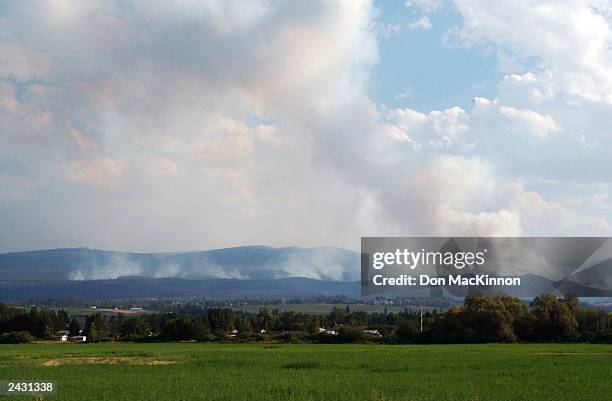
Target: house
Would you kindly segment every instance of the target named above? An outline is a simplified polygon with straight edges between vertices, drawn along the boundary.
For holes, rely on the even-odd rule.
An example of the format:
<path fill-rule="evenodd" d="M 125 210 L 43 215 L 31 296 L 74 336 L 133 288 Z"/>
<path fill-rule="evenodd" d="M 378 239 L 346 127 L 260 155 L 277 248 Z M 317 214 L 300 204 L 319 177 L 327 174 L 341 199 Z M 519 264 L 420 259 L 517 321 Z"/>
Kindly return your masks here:
<path fill-rule="evenodd" d="M 369 336 L 382 337 L 381 333 L 377 330 L 363 330 L 363 334 Z"/>
<path fill-rule="evenodd" d="M 319 334 L 332 335 L 338 335 L 338 333 L 336 330 L 321 328 L 319 328 Z"/>
<path fill-rule="evenodd" d="M 264 329 L 261 329 L 260 332 L 260 334 L 265 334 L 268 332 Z"/>
<path fill-rule="evenodd" d="M 65 343 L 68 339 L 69 331 L 67 330 L 59 330 L 51 337 Z"/>
<path fill-rule="evenodd" d="M 235 337 L 240 333 L 236 330 L 232 330 L 230 333 L 230 337 Z"/>
<path fill-rule="evenodd" d="M 76 336 L 72 336 L 68 338 L 71 342 L 86 342 L 86 336 L 84 335 L 78 335 Z"/>

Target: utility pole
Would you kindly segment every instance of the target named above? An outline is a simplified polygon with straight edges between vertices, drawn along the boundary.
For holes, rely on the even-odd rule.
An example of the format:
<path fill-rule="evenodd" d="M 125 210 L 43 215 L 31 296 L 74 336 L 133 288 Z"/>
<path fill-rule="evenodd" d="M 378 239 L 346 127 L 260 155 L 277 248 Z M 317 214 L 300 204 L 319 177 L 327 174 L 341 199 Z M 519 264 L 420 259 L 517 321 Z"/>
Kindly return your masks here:
<path fill-rule="evenodd" d="M 423 316 L 422 305 L 420 305 L 420 331 L 422 334 L 423 330 Z"/>

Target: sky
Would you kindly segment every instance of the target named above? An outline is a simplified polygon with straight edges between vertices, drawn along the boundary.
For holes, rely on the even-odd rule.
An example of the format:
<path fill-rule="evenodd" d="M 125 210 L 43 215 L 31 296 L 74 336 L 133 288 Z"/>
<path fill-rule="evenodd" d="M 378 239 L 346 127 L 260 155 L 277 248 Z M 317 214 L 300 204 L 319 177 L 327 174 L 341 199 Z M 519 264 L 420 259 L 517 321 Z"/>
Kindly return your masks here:
<path fill-rule="evenodd" d="M 0 5 L 0 252 L 79 246 L 128 251 L 184 251 L 256 244 L 275 246 L 336 246 L 357 250 L 363 236 L 612 236 L 612 4 L 601 0 L 424 0 L 284 2 L 271 0 L 150 2 L 146 1 L 6 1 Z"/>

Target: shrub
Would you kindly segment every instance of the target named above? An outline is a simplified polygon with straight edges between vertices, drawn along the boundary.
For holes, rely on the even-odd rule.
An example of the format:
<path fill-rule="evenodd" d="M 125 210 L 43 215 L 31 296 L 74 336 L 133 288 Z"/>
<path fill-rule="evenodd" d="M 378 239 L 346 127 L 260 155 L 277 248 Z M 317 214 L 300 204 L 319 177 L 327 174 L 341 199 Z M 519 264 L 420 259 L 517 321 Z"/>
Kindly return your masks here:
<path fill-rule="evenodd" d="M 280 343 L 303 343 L 303 339 L 302 338 L 298 333 L 286 332 L 285 333 L 279 334 L 272 337 L 272 339 Z"/>
<path fill-rule="evenodd" d="M 348 326 L 341 326 L 338 332 L 338 340 L 341 342 L 360 342 L 364 339 L 364 335 L 362 330 Z"/>
<path fill-rule="evenodd" d="M 406 320 L 399 323 L 395 332 L 398 341 L 403 343 L 407 343 L 413 341 L 419 334 L 419 329 L 417 325 L 414 321 L 410 320 Z"/>
<path fill-rule="evenodd" d="M 30 333 L 26 331 L 19 331 L 15 332 L 11 332 L 0 334 L 0 343 L 7 344 L 31 343 L 34 339 Z"/>

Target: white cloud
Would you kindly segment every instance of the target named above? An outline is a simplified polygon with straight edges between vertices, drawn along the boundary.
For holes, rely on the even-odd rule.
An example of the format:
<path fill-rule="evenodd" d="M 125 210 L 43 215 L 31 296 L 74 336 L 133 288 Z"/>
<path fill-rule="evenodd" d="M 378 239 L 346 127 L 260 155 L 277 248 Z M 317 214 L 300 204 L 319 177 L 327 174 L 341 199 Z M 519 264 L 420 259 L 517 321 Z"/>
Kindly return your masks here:
<path fill-rule="evenodd" d="M 455 4 L 464 21 L 459 34 L 467 45 L 490 44 L 507 48 L 520 57 L 534 57 L 541 61 L 543 68 L 553 71 L 558 75 L 560 88 L 569 95 L 575 96 L 592 101 L 604 101 L 612 104 L 612 55 L 609 49 L 612 36 L 610 21 L 601 10 L 608 3 L 600 1 L 565 0 L 560 2 L 542 1 L 498 1 L 494 3 L 483 0 L 456 0 Z"/>
<path fill-rule="evenodd" d="M 407 100 L 414 99 L 415 97 L 414 91 L 410 88 L 407 88 L 402 91 L 402 92 L 395 95 L 395 99 L 398 100 Z"/>
<path fill-rule="evenodd" d="M 402 33 L 402 29 L 401 25 L 397 24 L 377 24 L 377 37 L 384 39 L 392 38 L 398 36 Z"/>
<path fill-rule="evenodd" d="M 561 130 L 562 128 L 548 115 L 542 115 L 531 110 L 521 109 L 507 106 L 503 106 L 498 109 L 502 115 L 510 120 L 513 120 L 517 122 L 521 128 L 531 132 L 540 137 L 546 137 L 549 133 L 553 133 Z"/>
<path fill-rule="evenodd" d="M 432 24 L 427 16 L 422 16 L 422 17 L 415 21 L 409 23 L 408 26 L 410 30 L 422 29 L 426 30 L 431 28 Z"/>
<path fill-rule="evenodd" d="M 440 10 L 445 2 L 445 0 L 406 0 L 405 5 L 408 7 L 415 7 L 420 9 L 427 13 L 431 13 Z"/>
<path fill-rule="evenodd" d="M 458 107 L 454 107 L 449 109 L 438 111 L 432 111 L 426 114 L 410 109 L 395 109 L 391 110 L 386 114 L 388 119 L 408 136 L 417 141 L 420 145 L 436 149 L 445 149 L 464 142 L 463 134 L 469 130 L 469 115 L 462 109 Z M 470 144 L 464 144 L 466 147 Z"/>

